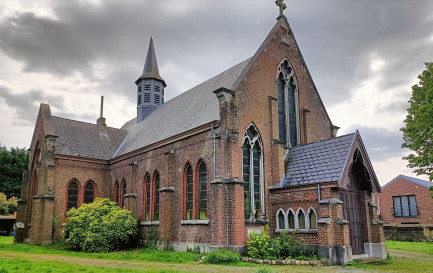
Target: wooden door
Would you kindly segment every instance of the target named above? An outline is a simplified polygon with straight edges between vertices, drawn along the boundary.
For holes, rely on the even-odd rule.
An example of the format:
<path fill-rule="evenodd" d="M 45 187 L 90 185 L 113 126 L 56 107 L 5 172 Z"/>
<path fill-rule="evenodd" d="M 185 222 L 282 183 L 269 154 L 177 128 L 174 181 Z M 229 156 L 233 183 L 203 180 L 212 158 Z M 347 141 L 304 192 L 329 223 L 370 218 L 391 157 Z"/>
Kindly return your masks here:
<path fill-rule="evenodd" d="M 350 238 L 352 250 L 352 255 L 364 254 L 364 245 L 362 225 L 362 221 L 360 201 L 360 196 L 359 192 L 343 191 L 341 193 L 341 198 L 343 202 L 343 210 L 345 219 L 349 221 L 350 234 Z"/>

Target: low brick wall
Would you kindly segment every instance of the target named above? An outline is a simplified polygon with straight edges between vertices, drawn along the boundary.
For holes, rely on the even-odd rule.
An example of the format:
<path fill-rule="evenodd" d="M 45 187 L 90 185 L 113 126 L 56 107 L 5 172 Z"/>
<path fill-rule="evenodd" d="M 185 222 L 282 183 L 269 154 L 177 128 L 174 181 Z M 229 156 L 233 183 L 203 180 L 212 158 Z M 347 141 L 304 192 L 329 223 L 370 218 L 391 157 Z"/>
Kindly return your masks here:
<path fill-rule="evenodd" d="M 384 233 L 387 240 L 410 241 L 426 241 L 426 240 L 423 234 L 423 227 L 429 228 L 429 230 L 433 230 L 433 225 L 410 224 L 393 225 L 385 224 L 384 227 Z"/>
<path fill-rule="evenodd" d="M 308 265 L 312 266 L 323 265 L 328 265 L 330 261 L 326 260 L 324 261 L 318 260 L 312 260 L 308 261 L 304 260 L 296 260 L 292 259 L 282 260 L 271 260 L 263 259 L 265 260 L 249 258 L 245 257 L 241 257 L 241 261 L 259 264 L 278 265 Z"/>

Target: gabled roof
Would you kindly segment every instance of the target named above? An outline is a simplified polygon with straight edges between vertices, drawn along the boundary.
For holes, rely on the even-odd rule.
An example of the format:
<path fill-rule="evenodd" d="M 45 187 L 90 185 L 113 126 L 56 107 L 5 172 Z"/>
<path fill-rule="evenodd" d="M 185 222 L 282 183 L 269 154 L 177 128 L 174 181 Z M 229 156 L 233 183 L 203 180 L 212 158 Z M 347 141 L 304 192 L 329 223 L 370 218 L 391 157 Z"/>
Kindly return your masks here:
<path fill-rule="evenodd" d="M 284 182 L 283 183 L 284 186 L 293 186 L 297 185 L 318 183 L 335 181 L 339 181 L 341 177 L 346 164 L 347 158 L 352 146 L 354 140 L 355 134 L 346 135 L 318 142 L 293 147 L 289 153 L 289 164 Z"/>
<path fill-rule="evenodd" d="M 350 171 L 350 167 L 354 161 L 354 156 L 357 150 L 360 153 L 365 171 L 369 176 L 368 180 L 371 186 L 372 191 L 376 192 L 380 192 L 380 187 L 373 168 L 358 131 L 354 133 L 326 140 L 307 144 L 293 147 L 289 151 L 288 157 L 289 163 L 286 174 L 279 186 L 273 186 L 269 188 L 278 188 L 329 182 L 338 182 L 340 187 L 346 187 L 346 180 Z"/>
<path fill-rule="evenodd" d="M 151 37 L 149 44 L 148 50 L 144 67 L 142 75 L 138 78 L 136 82 L 142 79 L 157 79 L 163 82 L 163 85 L 166 86 L 165 82 L 160 75 L 159 72 L 156 56 L 155 50 L 153 42 L 153 37 Z"/>
<path fill-rule="evenodd" d="M 249 58 L 229 69 L 157 107 L 152 113 L 139 123 L 135 123 L 136 117 L 128 122 L 121 128 L 129 130 L 129 134 L 126 140 L 120 148 L 116 156 L 125 154 L 157 142 L 190 130 L 211 122 L 219 120 L 219 103 L 214 91 L 222 87 L 227 89 L 234 90 L 234 85 L 236 81 L 240 76 L 248 63 Z"/>
<path fill-rule="evenodd" d="M 106 127 L 106 132 L 100 132 L 98 125 L 89 123 L 66 119 L 58 117 L 52 116 L 52 122 L 55 135 L 58 136 L 56 143 L 56 148 L 55 153 L 64 155 L 81 157 L 107 160 L 111 159 L 127 134 L 127 131 L 110 127 Z"/>
<path fill-rule="evenodd" d="M 406 180 L 417 184 L 424 187 L 428 188 L 433 187 L 433 182 L 428 181 L 415 178 L 403 175 L 400 174 L 392 180 L 383 186 L 382 189 L 383 190 L 392 184 L 396 181 L 401 178 Z"/>

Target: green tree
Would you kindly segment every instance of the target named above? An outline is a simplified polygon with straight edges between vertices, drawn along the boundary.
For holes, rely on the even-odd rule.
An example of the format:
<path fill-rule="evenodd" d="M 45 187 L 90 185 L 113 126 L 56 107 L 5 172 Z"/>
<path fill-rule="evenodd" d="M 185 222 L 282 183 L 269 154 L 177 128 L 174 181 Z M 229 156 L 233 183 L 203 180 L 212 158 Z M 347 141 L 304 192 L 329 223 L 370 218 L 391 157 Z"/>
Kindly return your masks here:
<path fill-rule="evenodd" d="M 426 63 L 426 68 L 419 77 L 419 84 L 412 86 L 412 96 L 409 102 L 411 106 L 407 109 L 408 113 L 405 120 L 405 127 L 402 128 L 404 141 L 401 147 L 410 149 L 414 152 L 403 158 L 409 161 L 408 167 L 415 168 L 415 173 L 419 175 L 424 174 L 429 175 L 429 179 L 433 181 L 433 63 Z"/>
<path fill-rule="evenodd" d="M 110 201 L 109 199 L 98 198 L 92 203 L 88 204 L 84 204 L 78 209 L 73 208 L 68 211 L 66 221 L 63 225 L 63 233 L 66 243 L 74 248 L 88 252 L 107 252 L 120 249 L 126 247 L 130 239 L 138 233 L 137 220 L 133 218 L 129 210 L 119 208 L 116 203 Z"/>
<path fill-rule="evenodd" d="M 17 209 L 17 199 L 16 197 L 12 197 L 8 199 L 4 193 L 0 192 L 0 215 L 10 215 L 14 213 Z"/>
<path fill-rule="evenodd" d="M 13 197 L 11 196 L 20 197 L 22 180 L 23 171 L 27 169 L 28 163 L 28 151 L 24 148 L 12 148 L 9 150 L 3 145 L 0 149 L 0 191 L 6 194 L 8 198 Z"/>

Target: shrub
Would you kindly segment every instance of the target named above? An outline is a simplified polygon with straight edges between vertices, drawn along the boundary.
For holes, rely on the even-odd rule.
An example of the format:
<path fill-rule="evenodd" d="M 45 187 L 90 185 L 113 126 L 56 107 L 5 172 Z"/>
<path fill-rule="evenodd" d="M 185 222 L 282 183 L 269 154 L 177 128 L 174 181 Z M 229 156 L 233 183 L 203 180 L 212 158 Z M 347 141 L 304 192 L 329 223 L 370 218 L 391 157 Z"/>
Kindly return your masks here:
<path fill-rule="evenodd" d="M 250 240 L 247 242 L 248 256 L 252 258 L 259 259 L 275 259 L 277 255 L 275 253 L 279 251 L 273 248 L 275 247 L 274 241 L 270 238 L 269 233 L 269 228 L 267 225 L 263 227 L 262 226 L 260 234 L 255 231 L 249 234 Z"/>
<path fill-rule="evenodd" d="M 119 208 L 116 204 L 108 199 L 97 198 L 93 203 L 88 204 L 84 204 L 78 209 L 73 208 L 68 211 L 66 221 L 63 225 L 63 234 L 66 244 L 71 246 L 76 249 L 83 250 L 87 252 L 107 252 L 120 249 L 126 246 L 130 238 L 138 233 L 137 222 L 132 216 L 130 211 Z"/>
<path fill-rule="evenodd" d="M 263 226 L 260 233 L 254 232 L 250 234 L 250 240 L 247 242 L 248 256 L 255 259 L 284 259 L 291 258 L 301 260 L 309 260 L 318 259 L 318 253 L 317 249 L 306 249 L 302 238 L 297 238 L 295 234 L 290 234 L 283 230 L 276 239 L 271 239 L 269 235 L 269 226 Z"/>
<path fill-rule="evenodd" d="M 237 252 L 224 249 L 219 249 L 217 250 L 212 252 L 205 258 L 205 262 L 207 263 L 216 264 L 223 264 L 236 263 L 240 261 L 240 254 Z"/>
<path fill-rule="evenodd" d="M 428 242 L 433 242 L 433 230 L 431 230 L 427 228 L 424 227 L 423 229 L 423 233 L 425 238 Z"/>
<path fill-rule="evenodd" d="M 282 231 L 279 237 L 275 239 L 275 248 L 278 252 L 278 253 L 277 257 L 285 259 L 286 258 L 300 256 L 301 254 L 302 253 L 299 253 L 304 251 L 304 243 L 302 239 L 300 238 L 296 238 L 296 236 L 294 233 L 290 234 L 286 231 Z"/>

